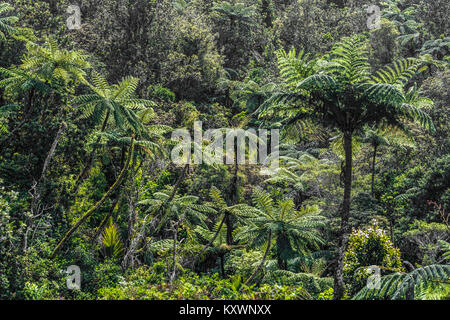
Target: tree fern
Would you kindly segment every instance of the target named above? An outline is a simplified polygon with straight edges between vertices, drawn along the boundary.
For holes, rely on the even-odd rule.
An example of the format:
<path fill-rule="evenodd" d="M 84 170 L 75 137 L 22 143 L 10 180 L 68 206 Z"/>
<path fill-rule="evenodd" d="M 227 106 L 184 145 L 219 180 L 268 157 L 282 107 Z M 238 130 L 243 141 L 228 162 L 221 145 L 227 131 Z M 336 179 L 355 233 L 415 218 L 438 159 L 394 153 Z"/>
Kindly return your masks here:
<path fill-rule="evenodd" d="M 450 262 L 450 243 L 443 240 L 440 240 L 439 242 L 442 250 L 443 252 L 443 257 L 444 261 Z"/>
<path fill-rule="evenodd" d="M 2 2 L 0 4 L 0 40 L 5 39 L 6 39 L 5 33 L 6 34 L 13 34 L 17 32 L 17 30 L 13 25 L 18 21 L 18 17 L 13 15 L 7 16 L 3 16 L 7 13 L 13 10 L 13 6 L 12 8 L 8 3 Z"/>
<path fill-rule="evenodd" d="M 370 75 L 370 66 L 368 62 L 368 39 L 361 35 L 356 35 L 344 39 L 334 45 L 330 52 L 322 59 L 326 61 L 313 75 L 299 81 L 290 76 L 292 83 L 284 81 L 287 88 L 293 88 L 295 83 L 295 89 L 287 90 L 283 88 L 263 104 L 257 111 L 261 119 L 271 122 L 275 120 L 281 124 L 287 126 L 296 123 L 304 124 L 306 119 L 312 120 L 310 124 L 317 123 L 324 127 L 340 131 L 344 136 L 345 163 L 343 167 L 344 185 L 343 203 L 341 212 L 342 218 L 342 228 L 340 234 L 340 245 L 334 291 L 336 300 L 342 298 L 344 291 L 343 278 L 339 270 L 343 269 L 343 256 L 350 212 L 350 204 L 352 181 L 352 142 L 354 135 L 362 131 L 365 126 L 405 128 L 405 120 L 417 123 L 434 132 L 434 127 L 430 117 L 421 107 L 410 104 L 405 94 L 404 84 L 415 74 L 423 70 L 415 60 L 408 60 L 395 63 L 393 67 L 387 67 L 374 75 Z"/>
<path fill-rule="evenodd" d="M 287 54 L 285 50 L 281 49 L 275 52 L 277 59 L 281 77 L 282 77 L 287 84 L 293 89 L 295 88 L 295 85 L 305 78 L 314 74 L 318 68 L 318 59 L 310 59 L 310 55 L 306 54 L 304 50 L 302 50 L 297 54 L 295 49 L 293 48 Z"/>
<path fill-rule="evenodd" d="M 63 86 L 71 81 L 76 82 L 80 81 L 86 83 L 85 77 L 86 73 L 85 70 L 90 68 L 90 64 L 88 61 L 88 55 L 80 50 L 71 50 L 61 49 L 55 39 L 51 37 L 46 37 L 43 46 L 32 42 L 26 42 L 27 53 L 20 66 L 22 69 L 34 74 L 44 81 Z"/>
<path fill-rule="evenodd" d="M 306 253 L 311 248 L 316 248 L 323 242 L 318 229 L 324 225 L 324 218 L 319 215 L 317 207 L 303 207 L 299 210 L 295 210 L 293 201 L 289 199 L 275 203 L 269 194 L 256 187 L 252 195 L 253 206 L 247 210 L 248 215 L 243 221 L 236 238 L 252 247 L 260 247 L 266 242 L 269 232 L 276 241 L 276 251 L 279 264 L 285 264 L 288 259 L 294 254 L 294 247 L 299 252 Z"/>
<path fill-rule="evenodd" d="M 127 77 L 123 78 L 118 84 L 113 85 L 109 85 L 104 77 L 98 73 L 94 71 L 92 75 L 92 80 L 94 85 L 89 85 L 94 93 L 79 96 L 74 99 L 73 104 L 78 105 L 81 114 L 81 118 L 92 118 L 96 124 L 102 123 L 106 124 L 111 119 L 114 125 L 122 129 L 130 129 L 137 133 L 143 130 L 142 124 L 136 113 L 139 110 L 143 110 L 154 105 L 152 101 L 135 98 L 135 92 L 137 88 L 138 78 Z M 101 131 L 105 129 L 105 124 Z"/>

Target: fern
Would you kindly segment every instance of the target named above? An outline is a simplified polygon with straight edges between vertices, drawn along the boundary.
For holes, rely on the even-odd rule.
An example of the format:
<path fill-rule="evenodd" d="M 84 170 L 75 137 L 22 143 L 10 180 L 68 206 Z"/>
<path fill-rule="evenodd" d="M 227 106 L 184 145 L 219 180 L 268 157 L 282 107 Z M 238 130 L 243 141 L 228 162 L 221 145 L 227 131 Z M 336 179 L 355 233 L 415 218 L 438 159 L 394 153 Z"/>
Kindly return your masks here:
<path fill-rule="evenodd" d="M 357 300 L 384 299 L 400 300 L 399 299 L 414 298 L 414 291 L 425 284 L 433 281 L 444 282 L 449 281 L 450 273 L 450 266 L 446 265 L 431 265 L 416 269 L 409 274 L 401 273 L 396 273 L 381 277 L 379 289 L 370 289 L 366 286 L 351 299 Z"/>
<path fill-rule="evenodd" d="M 145 134 L 145 130 L 141 120 L 148 116 L 148 112 L 153 112 L 150 107 L 154 105 L 153 101 L 135 98 L 135 92 L 137 88 L 138 78 L 124 77 L 117 85 L 109 85 L 106 80 L 105 77 L 94 71 L 92 74 L 92 81 L 94 85 L 89 85 L 94 94 L 78 95 L 73 101 L 74 104 L 79 106 L 79 110 L 81 114 L 80 118 L 92 118 L 96 124 L 104 123 L 102 130 L 103 132 L 107 123 L 110 122 L 117 127 L 125 131 L 130 130 L 136 133 Z M 142 110 L 141 119 L 137 114 Z"/>
<path fill-rule="evenodd" d="M 5 40 L 6 39 L 6 35 L 4 34 L 14 34 L 18 31 L 17 30 L 13 25 L 19 20 L 17 16 L 1 16 L 13 10 L 13 6 L 12 8 L 8 3 L 2 2 L 0 4 L 0 41 L 1 39 Z"/>
<path fill-rule="evenodd" d="M 450 261 L 450 243 L 443 240 L 439 240 L 440 245 L 443 252 L 443 257 L 444 261 Z"/>
<path fill-rule="evenodd" d="M 403 59 L 393 62 L 392 66 L 388 66 L 376 72 L 376 75 L 372 76 L 372 83 L 384 83 L 391 84 L 396 86 L 403 87 L 412 77 L 418 73 L 421 64 L 420 60 L 412 58 L 406 58 L 408 59 Z"/>
<path fill-rule="evenodd" d="M 294 48 L 287 53 L 282 49 L 275 52 L 276 55 L 281 76 L 291 89 L 294 89 L 299 82 L 305 78 L 309 77 L 315 73 L 318 67 L 318 59 L 310 59 L 309 54 L 305 54 L 305 50 L 302 50 L 297 54 Z"/>
<path fill-rule="evenodd" d="M 105 256 L 116 260 L 120 258 L 123 253 L 123 246 L 118 233 L 117 226 L 113 222 L 111 216 L 110 218 L 109 225 L 105 228 L 102 234 L 102 242 L 104 249 Z"/>

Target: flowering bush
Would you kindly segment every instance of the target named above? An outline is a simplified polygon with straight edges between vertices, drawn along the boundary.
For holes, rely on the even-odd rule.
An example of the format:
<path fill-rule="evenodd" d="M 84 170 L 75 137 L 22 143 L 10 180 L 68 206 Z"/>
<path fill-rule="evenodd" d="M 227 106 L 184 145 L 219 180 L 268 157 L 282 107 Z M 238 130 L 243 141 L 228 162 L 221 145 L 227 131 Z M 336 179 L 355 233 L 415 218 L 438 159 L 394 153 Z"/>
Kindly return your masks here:
<path fill-rule="evenodd" d="M 363 287 L 368 278 L 371 274 L 367 267 L 375 265 L 379 267 L 382 273 L 387 273 L 403 271 L 402 263 L 399 249 L 395 247 L 384 229 L 379 226 L 374 219 L 367 228 L 354 229 L 350 236 L 347 250 L 345 254 L 344 267 L 344 276 L 349 280 L 351 280 L 352 286 L 349 293 L 354 293 Z"/>

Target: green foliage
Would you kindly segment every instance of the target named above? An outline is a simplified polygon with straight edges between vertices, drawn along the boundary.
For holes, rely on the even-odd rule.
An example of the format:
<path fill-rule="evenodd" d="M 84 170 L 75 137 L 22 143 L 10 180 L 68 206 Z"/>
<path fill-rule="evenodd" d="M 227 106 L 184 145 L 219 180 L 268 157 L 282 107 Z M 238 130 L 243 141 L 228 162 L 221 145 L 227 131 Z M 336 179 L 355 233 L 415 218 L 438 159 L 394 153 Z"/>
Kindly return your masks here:
<path fill-rule="evenodd" d="M 164 283 L 160 283 L 154 276 L 152 271 L 147 269 L 139 269 L 129 275 L 117 287 L 105 287 L 99 290 L 100 299 L 115 300 L 131 299 L 136 300 L 142 299 L 149 300 L 158 300 L 162 299 L 167 300 L 180 299 L 211 300 L 233 299 L 234 300 L 248 300 L 265 299 L 283 300 L 306 299 L 305 290 L 298 286 L 263 285 L 259 288 L 252 288 L 242 285 L 239 286 L 240 290 L 236 290 L 239 277 L 232 280 L 222 279 L 216 274 L 210 276 L 204 275 L 200 276 L 192 273 L 185 274 L 175 281 L 171 287 Z"/>
<path fill-rule="evenodd" d="M 107 124 L 110 116 L 116 126 L 123 129 L 131 129 L 135 132 L 142 132 L 142 125 L 135 111 L 144 109 L 155 104 L 149 100 L 139 99 L 134 96 L 138 85 L 139 79 L 131 77 L 126 77 L 116 85 L 109 85 L 105 78 L 100 74 L 94 71 L 92 77 L 93 85 L 89 85 L 93 93 L 91 94 L 77 96 L 73 101 L 74 105 L 78 105 L 81 113 L 81 118 L 87 118 L 91 117 L 96 125 L 102 123 Z"/>
<path fill-rule="evenodd" d="M 334 289 L 330 288 L 322 292 L 318 295 L 318 300 L 332 300 L 333 296 L 333 290 Z"/>
<path fill-rule="evenodd" d="M 426 223 L 425 221 L 415 220 L 410 226 L 408 231 L 403 234 L 401 243 L 401 247 L 405 255 L 405 258 L 409 260 L 416 261 L 418 265 L 438 264 L 445 261 L 445 254 L 441 257 L 439 251 L 445 247 L 445 241 L 449 241 L 448 227 L 442 223 Z"/>
<path fill-rule="evenodd" d="M 41 46 L 31 42 L 26 43 L 27 55 L 23 60 L 21 67 L 23 69 L 30 73 L 34 74 L 45 82 L 60 84 L 61 80 L 63 85 L 72 81 L 77 82 L 79 81 L 86 82 L 85 77 L 85 70 L 90 68 L 90 63 L 87 61 L 88 57 L 83 51 L 60 49 L 56 40 L 50 37 L 51 38 L 46 38 L 44 46 Z"/>
<path fill-rule="evenodd" d="M 252 198 L 254 207 L 244 206 L 238 206 L 245 215 L 244 226 L 240 228 L 237 238 L 247 243 L 252 247 L 260 247 L 266 242 L 267 236 L 271 231 L 276 242 L 276 251 L 279 267 L 283 268 L 287 261 L 295 255 L 303 255 L 312 248 L 317 249 L 319 245 L 323 242 L 318 229 L 324 225 L 324 218 L 318 214 L 319 212 L 318 207 L 303 207 L 299 210 L 295 209 L 293 201 L 288 199 L 275 203 L 268 193 L 256 188 L 252 194 Z"/>
<path fill-rule="evenodd" d="M 357 300 L 362 299 L 390 299 L 394 300 L 409 299 L 414 299 L 415 290 L 423 290 L 424 283 L 435 281 L 443 282 L 448 281 L 450 274 L 450 267 L 447 265 L 432 265 L 416 269 L 408 274 L 400 273 L 396 273 L 382 277 L 380 280 L 380 289 L 370 289 L 366 286 L 352 298 Z"/>
<path fill-rule="evenodd" d="M 19 20 L 18 17 L 13 15 L 3 16 L 4 14 L 9 12 L 13 10 L 13 6 L 12 8 L 8 3 L 2 2 L 0 4 L 0 40 L 4 40 L 6 39 L 5 34 L 13 34 L 17 32 L 17 31 L 13 25 Z"/>
<path fill-rule="evenodd" d="M 167 88 L 162 87 L 159 85 L 150 85 L 148 88 L 152 97 L 168 102 L 174 102 L 176 97 L 174 93 Z"/>
<path fill-rule="evenodd" d="M 394 272 L 403 271 L 403 268 L 399 249 L 395 248 L 384 230 L 378 226 L 374 220 L 371 225 L 362 229 L 354 230 L 350 236 L 347 250 L 345 254 L 344 267 L 344 273 L 347 277 L 352 278 L 353 287 L 350 292 L 358 291 L 364 284 L 369 274 L 366 268 L 374 265 L 379 267 L 386 272 Z"/>
<path fill-rule="evenodd" d="M 111 216 L 108 224 L 110 225 L 106 226 L 102 234 L 102 242 L 104 249 L 104 253 L 106 257 L 110 258 L 115 260 L 120 258 L 123 252 L 123 245 L 120 239 L 118 232 L 117 227 L 113 222 Z"/>
<path fill-rule="evenodd" d="M 120 1 L 81 1 L 82 29 L 69 30 L 66 23 L 69 0 L 0 0 L 0 299 L 308 299 L 329 300 L 333 298 L 376 299 L 449 299 L 449 213 L 450 204 L 449 73 L 448 0 L 380 1 L 383 17 L 378 28 L 368 29 L 368 2 L 316 0 L 287 1 L 257 0 L 206 1 L 202 0 Z M 194 121 L 203 121 L 203 128 L 280 129 L 280 166 L 272 176 L 263 176 L 260 165 L 210 165 L 208 161 L 179 168 L 170 161 L 170 133 L 177 128 L 192 130 Z M 82 290 L 68 290 L 65 272 L 70 265 L 78 265 L 82 273 Z M 366 286 L 369 275 L 368 267 L 377 265 L 382 271 L 379 289 Z M 249 136 L 261 146 L 266 142 L 253 135 Z M 368 225 L 375 217 L 380 225 Z"/>

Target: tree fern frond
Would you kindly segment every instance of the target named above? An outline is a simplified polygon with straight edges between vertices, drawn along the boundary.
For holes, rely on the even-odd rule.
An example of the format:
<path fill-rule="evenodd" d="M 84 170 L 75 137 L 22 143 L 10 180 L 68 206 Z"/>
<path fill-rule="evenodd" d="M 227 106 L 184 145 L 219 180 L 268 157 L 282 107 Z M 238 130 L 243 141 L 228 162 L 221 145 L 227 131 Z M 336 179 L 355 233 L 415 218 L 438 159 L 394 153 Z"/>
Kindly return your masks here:
<path fill-rule="evenodd" d="M 355 300 L 384 299 L 391 299 L 393 300 L 404 299 L 413 294 L 416 287 L 424 283 L 431 281 L 448 281 L 450 276 L 450 266 L 446 265 L 431 265 L 416 269 L 409 274 L 399 273 L 395 273 L 390 275 L 384 276 L 380 278 L 379 288 L 370 289 L 366 286 L 351 299 Z"/>
<path fill-rule="evenodd" d="M 420 60 L 413 58 L 408 58 L 395 61 L 391 66 L 387 66 L 376 72 L 376 75 L 372 76 L 372 83 L 384 83 L 399 86 L 404 86 L 418 71 L 421 64 Z"/>

